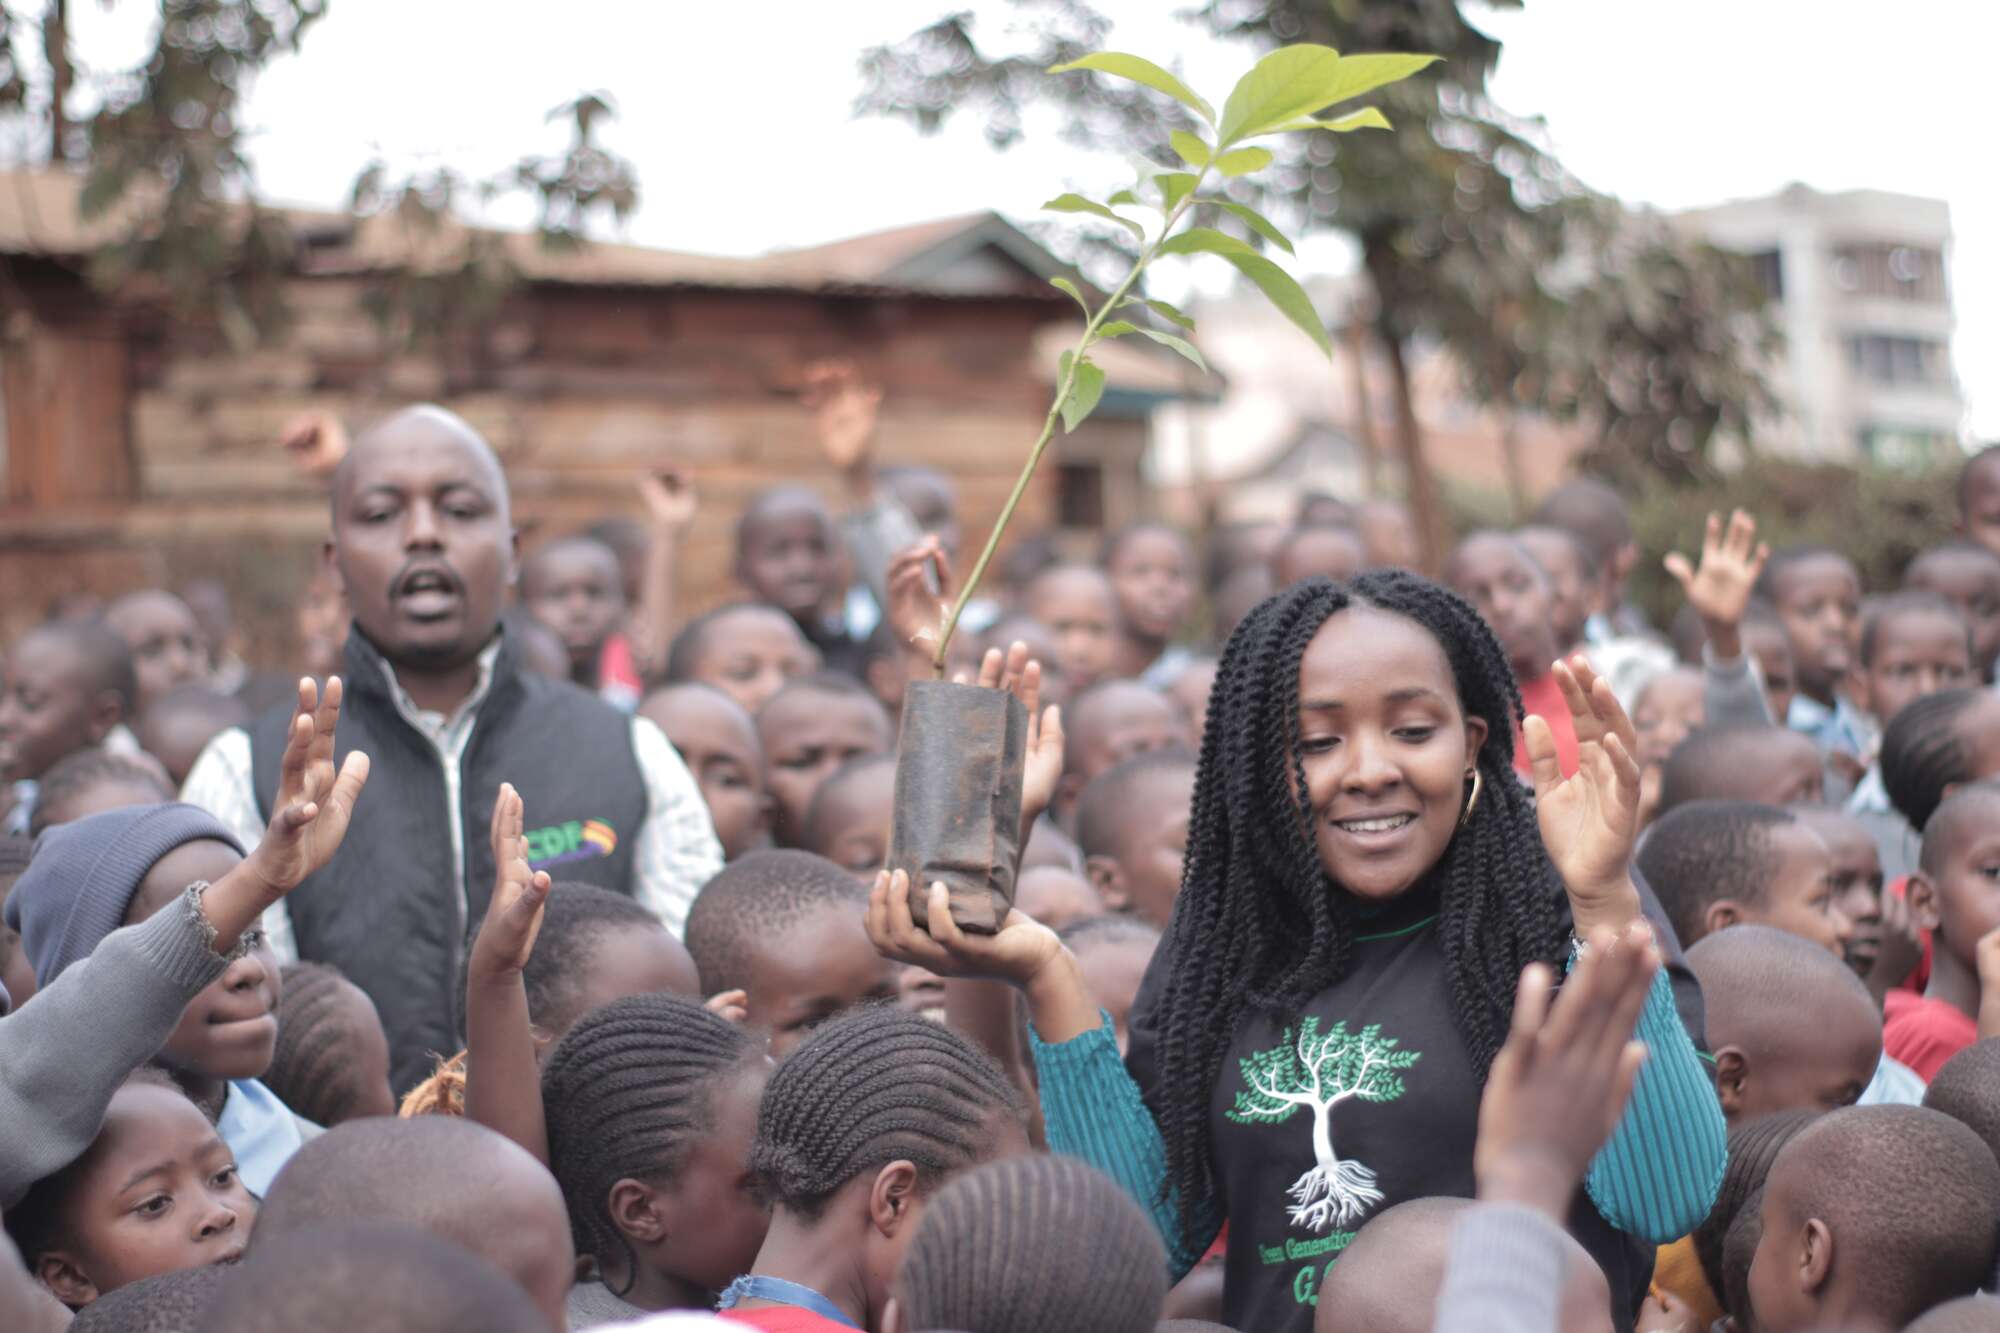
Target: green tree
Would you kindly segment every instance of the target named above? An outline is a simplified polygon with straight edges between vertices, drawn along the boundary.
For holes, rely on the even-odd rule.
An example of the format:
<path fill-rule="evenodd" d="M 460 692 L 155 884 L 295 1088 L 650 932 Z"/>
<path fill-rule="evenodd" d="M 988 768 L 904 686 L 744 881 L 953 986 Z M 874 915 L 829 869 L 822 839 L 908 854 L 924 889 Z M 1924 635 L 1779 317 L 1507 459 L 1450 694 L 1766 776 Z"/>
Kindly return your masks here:
<path fill-rule="evenodd" d="M 1652 459 L 1659 437 L 1689 440 L 1698 460 L 1719 427 L 1749 417 L 1740 379 L 1723 368 L 1739 363 L 1732 322 L 1757 298 L 1716 277 L 1714 253 L 1659 234 L 1683 277 L 1714 303 L 1697 305 L 1701 315 L 1661 322 L 1640 285 L 1657 270 L 1645 261 L 1603 271 L 1632 239 L 1585 225 L 1599 202 L 1540 144 L 1536 124 L 1506 114 L 1485 92 L 1502 49 L 1447 0 L 1208 0 L 1190 16 L 1212 34 L 1264 46 L 1311 41 L 1344 51 L 1440 53 L 1435 69 L 1385 91 L 1381 102 L 1394 131 L 1342 141 L 1338 159 L 1323 135 L 1284 145 L 1272 171 L 1232 192 L 1286 219 L 1339 228 L 1355 237 L 1373 293 L 1370 322 L 1393 377 L 1396 403 L 1395 437 L 1428 555 L 1435 560 L 1447 536 L 1413 403 L 1407 354 L 1415 338 L 1437 339 L 1455 351 L 1472 390 L 1492 403 L 1548 408 L 1592 422 L 1605 460 Z M 859 109 L 934 129 L 957 111 L 980 115 L 993 146 L 1007 148 L 1023 135 L 1022 111 L 1037 98 L 1058 99 L 1068 113 L 1064 137 L 1083 145 L 1116 146 L 1192 125 L 1185 109 L 1161 105 L 1103 80 L 1050 84 L 1032 75 L 1102 38 L 1109 23 L 1087 0 L 1007 0 L 1036 41 L 1028 51 L 995 55 L 979 43 L 979 14 L 960 10 L 896 43 L 864 52 Z M 1669 350 L 1647 362 L 1644 411 L 1635 413 L 1629 360 L 1599 356 L 1557 313 L 1587 291 L 1597 346 L 1635 346 L 1640 329 Z M 1558 259 L 1585 276 L 1581 284 L 1549 285 Z"/>
<path fill-rule="evenodd" d="M 106 290 L 161 292 L 177 314 L 213 320 L 233 342 L 245 345 L 284 327 L 283 279 L 295 269 L 297 242 L 283 216 L 260 203 L 242 122 L 242 105 L 255 77 L 277 57 L 296 51 L 327 11 L 326 0 L 159 0 L 151 52 L 134 69 L 97 69 L 72 49 L 68 0 L 47 0 L 38 34 L 30 36 L 27 0 L 0 0 L 0 127 L 29 145 L 29 161 L 68 166 L 83 173 L 80 209 L 86 221 L 115 219 L 115 236 L 91 257 L 91 278 Z M 518 276 L 518 268 L 490 235 L 450 224 L 454 204 L 523 194 L 534 202 L 542 245 L 575 245 L 593 215 L 626 216 L 638 200 L 631 166 L 603 149 L 596 132 L 611 111 L 603 95 L 585 95 L 551 113 L 573 124 L 572 143 L 558 158 L 525 157 L 512 169 L 484 181 L 467 181 L 445 171 L 397 176 L 383 162 L 369 166 L 351 193 L 359 212 L 392 214 L 431 239 L 421 274 L 399 271 L 381 281 L 372 305 L 403 342 L 436 338 L 489 312 Z M 22 58 L 30 41 L 37 42 L 39 64 Z"/>
<path fill-rule="evenodd" d="M 1288 1188 L 1290 1224 L 1321 1232 L 1356 1222 L 1384 1195 L 1375 1187 L 1375 1172 L 1357 1161 L 1339 1158 L 1334 1149 L 1330 1114 L 1335 1106 L 1352 1099 L 1376 1102 L 1397 1100 L 1405 1090 L 1400 1072 L 1420 1060 L 1420 1052 L 1400 1050 L 1398 1039 L 1383 1037 L 1377 1024 L 1350 1034 L 1343 1020 L 1322 1036 L 1316 1016 L 1302 1020 L 1295 1036 L 1288 1030 L 1275 1047 L 1249 1055 L 1238 1063 L 1246 1089 L 1238 1093 L 1226 1118 L 1237 1124 L 1281 1124 L 1303 1107 L 1312 1111 L 1314 1165 Z"/>

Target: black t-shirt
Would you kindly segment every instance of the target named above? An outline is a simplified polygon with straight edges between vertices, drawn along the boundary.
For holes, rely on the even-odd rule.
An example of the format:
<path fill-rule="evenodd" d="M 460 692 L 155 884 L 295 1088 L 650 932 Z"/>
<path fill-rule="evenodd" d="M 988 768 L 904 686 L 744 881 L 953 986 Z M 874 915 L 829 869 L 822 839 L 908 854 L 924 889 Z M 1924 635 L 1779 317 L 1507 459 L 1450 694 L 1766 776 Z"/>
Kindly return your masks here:
<path fill-rule="evenodd" d="M 1219 1071 L 1210 1104 L 1210 1143 L 1218 1192 L 1213 1211 L 1229 1224 L 1223 1322 L 1256 1333 L 1311 1333 L 1317 1294 L 1327 1269 L 1366 1221 L 1396 1203 L 1424 1197 L 1473 1197 L 1473 1152 L 1483 1083 L 1454 1024 L 1434 906 L 1419 894 L 1397 905 L 1353 945 L 1349 974 L 1291 1014 L 1251 1013 L 1241 1025 Z M 1651 1278 L 1653 1248 L 1615 1230 L 1579 1189 L 1568 1228 L 1605 1270 L 1618 1326 L 1629 1326 Z M 1157 1066 L 1152 1018 L 1168 964 L 1164 946 L 1155 956 L 1134 1007 L 1129 1068 L 1150 1097 Z"/>

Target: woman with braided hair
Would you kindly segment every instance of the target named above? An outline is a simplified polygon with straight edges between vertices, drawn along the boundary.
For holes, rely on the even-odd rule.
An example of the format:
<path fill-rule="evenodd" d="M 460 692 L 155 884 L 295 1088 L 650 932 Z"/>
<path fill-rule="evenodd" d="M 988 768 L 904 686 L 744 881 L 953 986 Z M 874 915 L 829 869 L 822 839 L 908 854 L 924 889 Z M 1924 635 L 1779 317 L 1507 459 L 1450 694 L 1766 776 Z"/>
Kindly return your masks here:
<path fill-rule="evenodd" d="M 1508 1030 L 1518 976 L 1533 961 L 1561 965 L 1593 930 L 1611 930 L 1622 948 L 1654 948 L 1630 871 L 1639 787 L 1629 720 L 1581 657 L 1555 667 L 1578 739 L 1579 766 L 1565 778 L 1546 722 L 1525 719 L 1534 794 L 1514 778 L 1514 733 L 1523 711 L 1509 662 L 1487 624 L 1459 597 L 1411 573 L 1378 570 L 1345 584 L 1310 578 L 1264 601 L 1235 630 L 1218 670 L 1194 792 L 1183 887 L 1134 1009 L 1126 1063 L 1060 941 L 1017 911 L 995 937 L 967 937 L 950 921 L 942 886 L 932 887 L 929 932 L 912 925 L 904 877 L 883 877 L 871 895 L 869 929 L 881 951 L 945 974 L 1003 978 L 1026 992 L 1049 1144 L 1104 1169 L 1153 1210 L 1178 1276 L 1228 1224 L 1224 1320 L 1263 1333 L 1306 1333 L 1323 1273 L 1369 1216 L 1410 1198 L 1472 1195 L 1477 1108 L 1486 1074 Z M 1611 1279 L 1615 1324 L 1628 1326 L 1645 1293 L 1654 1246 L 1686 1234 L 1706 1213 L 1724 1166 L 1725 1128 L 1714 1095 L 1661 974 L 1638 1025 L 1650 1054 L 1623 1122 L 1594 1163 L 1569 1225 Z"/>

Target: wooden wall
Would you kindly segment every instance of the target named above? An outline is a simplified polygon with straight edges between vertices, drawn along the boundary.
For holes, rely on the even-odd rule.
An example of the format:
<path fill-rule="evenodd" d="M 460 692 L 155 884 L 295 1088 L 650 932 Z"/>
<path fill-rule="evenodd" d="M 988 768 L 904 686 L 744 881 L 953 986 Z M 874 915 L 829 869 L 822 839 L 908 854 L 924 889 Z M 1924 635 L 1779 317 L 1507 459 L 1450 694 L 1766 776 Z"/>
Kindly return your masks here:
<path fill-rule="evenodd" d="M 818 357 L 850 356 L 885 386 L 880 442 L 883 459 L 932 463 L 957 478 L 969 544 L 982 536 L 1003 502 L 1046 409 L 1046 370 L 1033 361 L 1032 332 L 1062 312 L 1043 300 L 945 300 L 657 289 L 538 288 L 522 295 L 494 324 L 482 357 L 384 356 L 357 280 L 317 279 L 295 283 L 296 327 L 282 345 L 235 354 L 208 332 L 156 321 L 114 333 L 47 318 L 10 321 L 0 348 L 0 390 L 6 398 L 8 485 L 0 512 L 0 644 L 10 639 L 58 595 L 84 589 L 105 593 L 211 573 L 229 581 L 257 660 L 274 667 L 286 664 L 292 601 L 327 528 L 321 487 L 296 471 L 278 443 L 285 424 L 305 411 L 330 411 L 354 430 L 407 402 L 439 401 L 487 434 L 507 467 L 526 540 L 613 515 L 641 515 L 633 483 L 644 470 L 671 464 L 692 471 L 703 503 L 686 549 L 678 601 L 687 614 L 728 598 L 731 527 L 746 498 L 762 485 L 799 480 L 840 498 L 796 395 L 803 366 Z M 1019 518 L 1024 531 L 1053 516 L 1053 480 L 1043 479 Z"/>

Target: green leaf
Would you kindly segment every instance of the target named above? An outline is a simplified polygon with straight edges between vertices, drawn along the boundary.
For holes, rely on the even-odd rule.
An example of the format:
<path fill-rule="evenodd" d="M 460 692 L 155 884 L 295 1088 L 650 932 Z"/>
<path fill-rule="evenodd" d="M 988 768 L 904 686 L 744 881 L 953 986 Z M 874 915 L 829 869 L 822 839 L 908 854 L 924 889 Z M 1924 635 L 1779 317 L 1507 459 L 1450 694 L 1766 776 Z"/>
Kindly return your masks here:
<path fill-rule="evenodd" d="M 1328 46 L 1298 43 L 1269 53 L 1241 78 L 1226 100 L 1219 129 L 1221 147 L 1285 127 L 1326 107 L 1411 75 L 1438 59 L 1429 55 L 1387 54 L 1344 57 Z"/>
<path fill-rule="evenodd" d="M 1293 244 L 1276 226 L 1256 210 L 1246 205 L 1232 201 L 1217 199 L 1204 199 L 1237 218 L 1263 239 L 1289 253 L 1295 253 Z"/>
<path fill-rule="evenodd" d="M 1340 133 L 1366 128 L 1393 129 L 1388 117 L 1377 108 L 1371 107 L 1336 118 L 1321 120 L 1308 117 L 1278 128 L 1282 131 L 1322 129 Z"/>
<path fill-rule="evenodd" d="M 1112 339 L 1134 332 L 1145 332 L 1127 321 L 1112 321 L 1100 326 L 1096 336 L 1100 339 Z"/>
<path fill-rule="evenodd" d="M 1170 143 L 1176 153 L 1190 166 L 1198 169 L 1207 166 L 1211 160 L 1211 149 L 1205 140 L 1190 132 L 1182 130 L 1173 130 L 1170 135 Z"/>
<path fill-rule="evenodd" d="M 1242 240 L 1207 227 L 1192 227 L 1169 238 L 1157 248 L 1159 254 L 1217 253 L 1227 255 L 1237 253 L 1256 255 L 1254 249 Z"/>
<path fill-rule="evenodd" d="M 1244 247 L 1241 252 L 1222 252 L 1225 258 L 1256 285 L 1285 317 L 1306 333 L 1329 359 L 1333 353 L 1328 333 L 1305 291 L 1289 274 L 1272 261 Z"/>
<path fill-rule="evenodd" d="M 1138 206 L 1141 202 L 1130 189 L 1121 189 L 1108 198 L 1107 203 L 1112 206 L 1123 205 Z"/>
<path fill-rule="evenodd" d="M 1101 398 L 1105 383 L 1105 372 L 1086 358 L 1077 362 L 1070 389 L 1061 402 L 1060 411 L 1067 432 L 1072 432 L 1093 412 Z"/>
<path fill-rule="evenodd" d="M 1249 147 L 1222 154 L 1214 159 L 1214 166 L 1224 177 L 1236 177 L 1264 168 L 1274 159 L 1270 149 L 1259 147 Z"/>
<path fill-rule="evenodd" d="M 1213 108 L 1170 72 L 1144 58 L 1122 53 L 1100 51 L 1071 62 L 1051 67 L 1048 72 L 1052 74 L 1080 70 L 1089 70 L 1127 79 L 1166 94 L 1188 107 L 1212 125 L 1216 121 Z"/>
<path fill-rule="evenodd" d="M 1122 304 L 1137 304 L 1145 306 L 1161 317 L 1186 330 L 1193 331 L 1196 326 L 1194 321 L 1172 304 L 1162 300 L 1134 297 L 1128 297 Z"/>
<path fill-rule="evenodd" d="M 1044 210 L 1091 214 L 1113 221 L 1130 230 L 1139 241 L 1144 242 L 1146 238 L 1145 228 L 1137 221 L 1123 217 L 1106 206 L 1072 192 L 1066 193 L 1048 201 L 1042 206 Z"/>
<path fill-rule="evenodd" d="M 1066 278 L 1056 277 L 1050 279 L 1050 284 L 1071 296 L 1082 308 L 1087 317 L 1092 313 L 1088 304 L 1077 287 Z"/>
<path fill-rule="evenodd" d="M 1157 342 L 1169 347 L 1193 363 L 1206 373 L 1208 369 L 1201 354 L 1191 343 L 1175 335 L 1141 328 L 1136 331 Z"/>
<path fill-rule="evenodd" d="M 1193 191 L 1198 182 L 1197 175 L 1185 172 L 1166 172 L 1153 178 L 1161 188 L 1164 210 L 1171 213 L 1187 195 Z"/>

